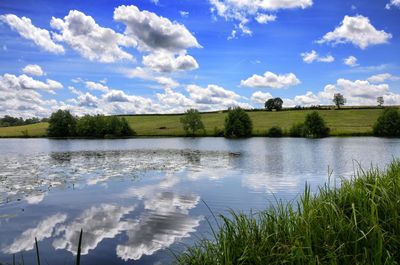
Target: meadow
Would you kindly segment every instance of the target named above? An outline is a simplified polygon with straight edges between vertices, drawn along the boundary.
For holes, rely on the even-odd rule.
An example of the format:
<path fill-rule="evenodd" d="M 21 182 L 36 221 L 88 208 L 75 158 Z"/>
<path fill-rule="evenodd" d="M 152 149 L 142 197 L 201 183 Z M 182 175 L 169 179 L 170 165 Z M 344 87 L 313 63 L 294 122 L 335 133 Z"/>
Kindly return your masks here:
<path fill-rule="evenodd" d="M 372 127 L 381 113 L 382 109 L 349 109 L 335 110 L 331 109 L 323 110 L 317 110 L 325 120 L 330 130 L 330 136 L 359 136 L 372 135 Z M 181 115 L 143 115 L 123 116 L 128 120 L 129 124 L 136 132 L 138 136 L 184 136 L 185 133 L 180 122 Z M 253 136 L 261 136 L 265 135 L 268 129 L 274 126 L 278 126 L 287 131 L 293 124 L 303 122 L 306 115 L 314 110 L 291 110 L 289 111 L 270 112 L 266 111 L 252 111 L 248 112 L 253 122 Z M 0 128 L 0 137 L 45 137 L 48 123 L 38 123 L 38 124 Z M 202 120 L 205 126 L 205 132 L 198 132 L 197 136 L 214 136 L 216 131 L 221 131 L 224 127 L 224 122 L 227 112 L 216 112 L 214 113 L 201 113 Z"/>

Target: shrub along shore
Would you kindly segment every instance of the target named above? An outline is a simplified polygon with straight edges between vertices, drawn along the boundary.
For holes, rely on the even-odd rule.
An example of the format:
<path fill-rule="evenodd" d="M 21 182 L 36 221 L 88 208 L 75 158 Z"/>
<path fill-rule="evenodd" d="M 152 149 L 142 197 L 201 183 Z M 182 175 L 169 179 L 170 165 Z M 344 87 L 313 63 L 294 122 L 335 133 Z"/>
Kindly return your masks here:
<path fill-rule="evenodd" d="M 344 108 L 340 110 L 326 109 L 321 109 L 315 110 L 324 120 L 329 130 L 329 136 L 369 136 L 373 135 L 373 127 L 377 120 L 384 110 L 380 108 Z M 178 137 L 187 135 L 181 123 L 182 114 L 176 114 L 164 115 L 160 114 L 158 115 L 143 115 L 121 116 L 125 118 L 130 127 L 136 132 L 136 137 Z M 267 136 L 269 130 L 273 127 L 278 127 L 282 130 L 276 136 L 289 136 L 293 125 L 304 123 L 306 116 L 314 111 L 306 109 L 296 110 L 287 110 L 283 109 L 282 111 L 267 111 L 263 110 L 253 111 L 246 111 L 251 119 L 253 127 L 252 136 Z M 47 129 L 49 125 L 46 121 L 34 124 L 21 126 L 4 127 L 0 128 L 0 137 L 47 137 Z M 204 130 L 198 130 L 193 136 L 222 136 L 224 131 L 224 122 L 228 114 L 225 112 L 204 113 L 200 113 L 201 119 L 204 125 Z M 277 130 L 273 130 L 270 135 L 273 137 Z"/>
<path fill-rule="evenodd" d="M 373 169 L 365 172 L 360 170 L 354 178 L 342 181 L 340 188 L 331 187 L 327 184 L 319 189 L 316 195 L 311 194 L 310 189 L 307 185 L 305 191 L 297 203 L 285 204 L 281 202 L 265 211 L 255 215 L 250 215 L 232 212 L 230 216 L 222 215 L 215 219 L 219 226 L 213 234 L 212 239 L 204 239 L 177 257 L 177 264 L 194 265 L 222 265 L 241 264 L 245 265 L 272 264 L 399 264 L 400 254 L 400 161 L 395 161 L 384 171 Z"/>

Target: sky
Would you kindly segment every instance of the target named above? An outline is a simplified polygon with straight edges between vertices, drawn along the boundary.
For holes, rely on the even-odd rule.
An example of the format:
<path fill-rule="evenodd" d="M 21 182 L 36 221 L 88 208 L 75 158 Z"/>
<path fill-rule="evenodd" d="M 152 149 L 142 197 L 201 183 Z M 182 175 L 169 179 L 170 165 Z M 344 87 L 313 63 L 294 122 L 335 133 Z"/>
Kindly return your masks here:
<path fill-rule="evenodd" d="M 100 0 L 93 1 L 75 0 L 64 1 L 38 0 L 1 0 L 0 8 L 0 116 L 46 117 L 58 109 L 67 109 L 76 115 L 96 114 L 180 113 L 191 108 L 207 111 L 220 110 L 235 106 L 246 108 L 261 108 L 270 97 L 282 97 L 285 107 L 331 104 L 334 93 L 343 93 L 348 105 L 377 105 L 377 97 L 383 96 L 385 105 L 400 105 L 400 0 L 356 0 L 352 1 L 292 0 Z"/>

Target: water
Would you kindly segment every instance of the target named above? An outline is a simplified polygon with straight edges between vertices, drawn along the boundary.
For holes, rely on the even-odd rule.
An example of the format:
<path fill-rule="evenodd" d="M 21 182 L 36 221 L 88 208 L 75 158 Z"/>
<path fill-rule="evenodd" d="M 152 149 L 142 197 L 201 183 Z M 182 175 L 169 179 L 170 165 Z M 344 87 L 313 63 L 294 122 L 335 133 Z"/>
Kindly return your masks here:
<path fill-rule="evenodd" d="M 72 264 L 76 252 L 80 228 L 84 230 L 81 264 L 169 264 L 174 260 L 171 252 L 180 252 L 199 237 L 210 235 L 206 219 L 211 217 L 204 201 L 217 213 L 226 213 L 230 208 L 246 212 L 263 210 L 277 198 L 286 201 L 295 200 L 303 190 L 306 182 L 310 184 L 313 190 L 328 180 L 338 183 L 341 177 L 350 177 L 360 164 L 367 168 L 372 165 L 383 167 L 395 157 L 400 157 L 400 139 L 366 138 L 331 138 L 314 140 L 308 139 L 281 138 L 277 139 L 255 138 L 243 140 L 228 140 L 220 138 L 171 138 L 116 140 L 59 140 L 37 139 L 0 139 L 0 262 L 11 262 L 13 253 L 19 259 L 22 252 L 26 264 L 34 264 L 34 240 L 37 236 L 43 264 Z"/>

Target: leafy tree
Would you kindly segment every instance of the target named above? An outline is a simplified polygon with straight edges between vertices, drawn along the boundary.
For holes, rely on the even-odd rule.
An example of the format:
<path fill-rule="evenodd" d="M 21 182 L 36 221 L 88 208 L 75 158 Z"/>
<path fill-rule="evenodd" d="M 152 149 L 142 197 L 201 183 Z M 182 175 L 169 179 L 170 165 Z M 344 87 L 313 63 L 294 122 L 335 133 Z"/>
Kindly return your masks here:
<path fill-rule="evenodd" d="M 265 103 L 265 109 L 269 110 L 267 111 L 271 111 L 273 110 L 275 106 L 275 102 L 274 99 L 270 98 L 272 99 L 268 99 Z"/>
<path fill-rule="evenodd" d="M 265 103 L 265 109 L 269 110 L 267 111 L 273 111 L 271 110 L 276 109 L 278 111 L 282 109 L 283 101 L 281 98 L 277 97 L 278 98 L 274 98 L 268 99 Z"/>
<path fill-rule="evenodd" d="M 319 113 L 315 111 L 307 115 L 304 124 L 304 128 L 303 135 L 306 137 L 310 137 L 314 138 L 325 137 L 329 135 L 329 129 L 330 128 L 326 127 L 325 122 L 322 117 L 318 114 Z"/>
<path fill-rule="evenodd" d="M 393 108 L 388 108 L 390 109 L 385 109 L 381 115 L 378 118 L 373 128 L 373 131 L 374 135 L 378 136 L 391 137 L 400 137 L 400 117 L 399 112 L 397 109 Z"/>
<path fill-rule="evenodd" d="M 115 116 L 107 117 L 103 115 L 89 116 L 91 115 L 86 115 L 78 119 L 76 127 L 76 132 L 77 136 L 84 137 L 105 138 L 124 137 L 128 136 L 132 136 L 136 134 L 134 130 L 130 128 L 129 124 L 125 118 L 120 118 Z"/>
<path fill-rule="evenodd" d="M 202 123 L 201 116 L 198 110 L 194 109 L 190 109 L 185 112 L 184 116 L 180 119 L 181 124 L 182 122 L 183 128 L 184 130 L 187 135 L 194 135 L 196 131 L 200 130 L 204 130 L 204 124 Z"/>
<path fill-rule="evenodd" d="M 378 106 L 381 107 L 382 107 L 382 106 L 384 103 L 384 98 L 382 96 L 378 96 L 380 97 L 377 97 Z"/>
<path fill-rule="evenodd" d="M 59 110 L 56 112 L 52 113 L 52 114 L 49 120 L 48 135 L 48 136 L 53 137 L 68 137 L 75 136 L 76 132 L 76 118 L 67 110 Z"/>
<path fill-rule="evenodd" d="M 234 107 L 236 108 L 230 108 L 228 111 L 228 115 L 225 120 L 225 129 L 224 131 L 225 137 L 232 138 L 238 138 L 247 137 L 251 136 L 253 127 L 251 119 L 247 113 L 243 109 L 239 107 Z"/>
<path fill-rule="evenodd" d="M 341 105 L 342 106 L 346 103 L 346 99 L 344 97 L 341 93 L 337 93 L 335 94 L 334 95 L 333 101 L 335 105 L 336 105 L 339 110 Z"/>
<path fill-rule="evenodd" d="M 272 127 L 268 130 L 267 135 L 269 137 L 281 137 L 283 136 L 283 132 L 281 128 L 277 126 L 273 126 L 275 127 Z"/>
<path fill-rule="evenodd" d="M 277 97 L 278 98 L 274 98 L 274 108 L 278 111 L 280 111 L 282 109 L 283 101 L 281 98 Z"/>

